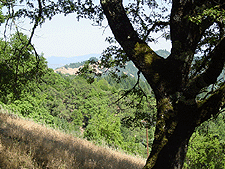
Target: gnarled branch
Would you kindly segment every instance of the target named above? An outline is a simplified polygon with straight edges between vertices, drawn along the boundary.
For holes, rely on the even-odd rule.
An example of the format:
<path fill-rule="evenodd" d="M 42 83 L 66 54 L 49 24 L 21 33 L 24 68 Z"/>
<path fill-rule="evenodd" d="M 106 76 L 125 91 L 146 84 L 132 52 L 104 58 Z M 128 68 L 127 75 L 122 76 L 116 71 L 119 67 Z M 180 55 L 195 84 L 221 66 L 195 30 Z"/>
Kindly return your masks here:
<path fill-rule="evenodd" d="M 126 14 L 126 12 L 122 4 L 122 0 L 101 0 L 101 4 L 104 12 L 106 16 L 110 27 L 116 39 L 122 47 L 124 51 L 125 51 L 128 57 L 132 60 L 135 65 L 143 74 L 153 88 L 159 80 L 159 62 L 163 61 L 163 58 L 162 58 L 155 53 L 144 41 L 140 39 L 136 31 L 135 31 Z"/>
<path fill-rule="evenodd" d="M 209 98 L 202 102 L 198 103 L 198 108 L 197 112 L 198 114 L 197 118 L 195 122 L 198 126 L 199 125 L 205 121 L 211 118 L 211 116 L 216 116 L 219 112 L 220 109 L 224 106 L 225 96 L 225 82 L 221 87 L 214 92 Z"/>
<path fill-rule="evenodd" d="M 225 52 L 224 48 L 225 44 L 225 38 L 223 38 L 220 42 L 209 55 L 209 58 L 211 58 L 211 60 L 207 69 L 201 74 L 196 76 L 187 86 L 185 93 L 186 96 L 194 98 L 199 93 L 202 88 L 209 86 L 209 85 L 214 83 L 217 81 L 217 77 L 219 76 L 223 69 L 225 61 Z"/>

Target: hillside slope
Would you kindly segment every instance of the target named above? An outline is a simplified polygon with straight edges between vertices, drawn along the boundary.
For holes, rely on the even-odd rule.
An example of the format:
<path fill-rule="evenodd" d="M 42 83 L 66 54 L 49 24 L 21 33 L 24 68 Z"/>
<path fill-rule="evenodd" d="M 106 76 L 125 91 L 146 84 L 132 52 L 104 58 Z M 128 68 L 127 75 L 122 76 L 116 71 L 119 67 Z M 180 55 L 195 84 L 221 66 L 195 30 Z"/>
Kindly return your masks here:
<path fill-rule="evenodd" d="M 48 67 L 54 69 L 59 68 L 57 67 L 61 67 L 67 64 L 78 62 L 81 62 L 87 60 L 92 57 L 94 57 L 99 58 L 100 54 L 90 54 L 81 56 L 67 57 L 57 57 L 53 56 L 46 58 L 48 63 Z"/>
<path fill-rule="evenodd" d="M 87 169 L 91 168 L 96 169 L 100 168 L 109 169 L 126 169 L 130 168 L 134 169 L 143 168 L 145 161 L 143 160 L 114 151 L 105 148 L 99 147 L 85 140 L 79 139 L 67 134 L 51 129 L 45 127 L 45 126 L 29 121 L 21 119 L 14 115 L 10 115 L 3 113 L 5 110 L 0 109 L 0 168 L 8 169 L 23 168 L 64 168 Z"/>
<path fill-rule="evenodd" d="M 72 60 L 69 61 L 71 61 L 70 63 L 60 67 L 60 66 L 54 70 L 57 73 L 68 74 L 73 75 L 77 73 L 80 67 L 82 67 L 89 58 L 87 60 L 83 60 L 80 62 L 72 62 Z M 126 63 L 125 69 L 123 69 L 119 68 L 121 72 L 122 72 L 133 77 L 137 78 L 137 74 L 138 70 L 135 66 L 132 61 L 130 61 Z M 162 57 L 166 58 L 171 53 L 166 50 L 157 50 L 156 53 Z M 93 56 L 92 54 L 92 58 L 95 58 L 94 54 Z M 143 79 L 144 79 L 144 77 L 140 77 Z M 97 56 L 96 59 L 99 59 Z M 50 63 L 50 59 L 48 62 Z"/>

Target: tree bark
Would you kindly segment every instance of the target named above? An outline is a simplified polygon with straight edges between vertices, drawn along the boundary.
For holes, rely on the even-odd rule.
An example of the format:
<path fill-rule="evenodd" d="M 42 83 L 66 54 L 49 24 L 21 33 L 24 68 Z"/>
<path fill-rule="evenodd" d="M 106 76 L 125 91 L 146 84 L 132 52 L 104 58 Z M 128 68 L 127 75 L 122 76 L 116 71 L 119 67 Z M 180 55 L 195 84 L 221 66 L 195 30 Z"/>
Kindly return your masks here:
<path fill-rule="evenodd" d="M 158 154 L 157 156 L 156 154 L 154 158 L 154 153 L 151 153 L 151 155 L 148 159 L 144 168 L 145 169 L 151 169 L 149 168 L 155 169 L 159 169 L 163 168 L 170 169 L 181 169 L 183 166 L 187 151 L 188 144 L 190 137 L 184 138 L 181 137 L 182 133 L 182 130 L 180 130 L 180 133 L 178 132 L 171 137 L 166 144 Z M 156 160 L 153 159 L 157 158 L 156 159 Z"/>

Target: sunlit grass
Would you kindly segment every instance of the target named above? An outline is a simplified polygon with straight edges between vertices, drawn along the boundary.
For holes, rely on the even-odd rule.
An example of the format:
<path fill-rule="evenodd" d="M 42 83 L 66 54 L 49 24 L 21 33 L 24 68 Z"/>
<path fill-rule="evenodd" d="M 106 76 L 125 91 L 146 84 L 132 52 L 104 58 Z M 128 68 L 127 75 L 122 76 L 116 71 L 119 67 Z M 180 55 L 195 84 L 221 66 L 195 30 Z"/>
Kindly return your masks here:
<path fill-rule="evenodd" d="M 52 168 L 69 169 L 71 168 L 80 169 L 135 169 L 142 168 L 146 162 L 142 159 L 124 154 L 105 148 L 97 146 L 85 140 L 80 139 L 68 134 L 63 133 L 59 131 L 51 129 L 37 123 L 19 118 L 16 116 L 3 113 L 1 109 L 0 116 L 0 168 L 5 169 L 30 168 L 28 169 L 37 168 Z"/>

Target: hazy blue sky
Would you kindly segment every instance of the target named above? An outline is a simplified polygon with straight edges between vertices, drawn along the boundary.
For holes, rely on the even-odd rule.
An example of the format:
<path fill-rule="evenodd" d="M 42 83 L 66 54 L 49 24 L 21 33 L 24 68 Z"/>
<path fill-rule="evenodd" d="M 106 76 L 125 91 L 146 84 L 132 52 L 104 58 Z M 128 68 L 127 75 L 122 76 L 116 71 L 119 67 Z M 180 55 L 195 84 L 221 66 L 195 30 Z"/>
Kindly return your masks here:
<path fill-rule="evenodd" d="M 36 35 L 33 39 L 33 42 L 39 52 L 43 52 L 45 57 L 56 56 L 62 56 L 69 57 L 78 56 L 95 53 L 99 54 L 109 45 L 108 42 L 105 42 L 105 38 L 112 35 L 110 28 L 108 27 L 105 31 L 99 27 L 91 25 L 91 21 L 83 19 L 78 22 L 75 17 L 76 16 L 72 14 L 67 16 L 61 15 L 56 16 L 50 21 L 46 21 L 41 28 L 36 29 Z M 150 45 L 153 50 L 166 49 L 170 52 L 171 45 L 169 41 L 162 40 L 157 44 L 152 43 Z"/>
<path fill-rule="evenodd" d="M 43 52 L 45 57 L 56 56 L 63 56 L 68 57 L 77 56 L 95 53 L 99 54 L 106 48 L 108 44 L 105 40 L 106 37 L 112 35 L 110 29 L 106 29 L 105 31 L 99 27 L 90 25 L 93 23 L 89 20 L 83 19 L 78 22 L 74 14 L 67 15 L 69 16 L 59 15 L 55 16 L 51 21 L 47 21 L 39 28 L 35 31 L 36 36 L 32 39 L 35 46 L 39 52 Z"/>
<path fill-rule="evenodd" d="M 71 14 L 67 16 L 61 15 L 55 15 L 51 21 L 47 21 L 43 24 L 42 24 L 41 28 L 37 28 L 34 36 L 32 42 L 36 48 L 39 53 L 43 52 L 45 57 L 56 56 L 67 57 L 80 56 L 88 54 L 101 54 L 104 49 L 109 45 L 105 40 L 105 38 L 112 35 L 110 28 L 108 27 L 105 31 L 99 27 L 91 25 L 91 21 L 86 19 L 82 19 L 78 22 L 75 14 Z M 153 50 L 165 49 L 170 51 L 171 45 L 169 41 L 162 40 L 157 44 L 151 43 L 150 46 Z M 20 22 L 19 26 L 29 29 L 30 25 L 25 22 L 24 23 Z M 0 26 L 0 32 L 2 33 L 5 26 Z M 29 31 L 25 31 L 25 33 L 29 35 Z"/>

